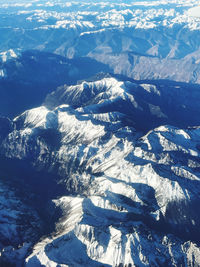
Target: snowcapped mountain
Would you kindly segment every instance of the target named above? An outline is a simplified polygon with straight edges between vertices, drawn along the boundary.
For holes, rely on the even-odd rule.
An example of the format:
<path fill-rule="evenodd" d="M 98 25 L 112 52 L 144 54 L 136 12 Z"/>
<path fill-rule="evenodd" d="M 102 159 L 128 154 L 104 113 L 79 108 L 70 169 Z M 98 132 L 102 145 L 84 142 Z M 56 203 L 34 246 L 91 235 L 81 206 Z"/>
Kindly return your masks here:
<path fill-rule="evenodd" d="M 7 60 L 15 59 L 20 55 L 20 51 L 14 51 L 13 49 L 9 49 L 8 51 L 1 52 L 0 55 L 0 79 L 4 79 L 7 78 L 7 73 L 5 68 L 4 67 L 5 62 L 9 61 Z"/>
<path fill-rule="evenodd" d="M 10 50 L 3 52 L 0 53 L 0 58 L 2 62 L 5 62 L 11 59 L 16 58 L 20 55 L 20 51 L 15 51 L 11 49 Z"/>
<path fill-rule="evenodd" d="M 16 165 L 28 163 L 27 173 L 23 178 L 32 188 L 32 194 L 36 193 L 41 200 L 45 195 L 46 201 L 60 211 L 55 219 L 56 229 L 50 231 L 34 245 L 26 259 L 26 266 L 126 266 L 194 266 L 199 264 L 199 233 L 200 217 L 196 211 L 199 205 L 200 175 L 200 130 L 195 120 L 189 125 L 187 117 L 180 122 L 178 117 L 172 117 L 170 112 L 174 104 L 171 99 L 181 97 L 185 100 L 184 105 L 191 103 L 192 94 L 186 97 L 188 88 L 181 87 L 173 92 L 173 85 L 170 91 L 160 85 L 146 84 L 120 80 L 108 76 L 99 80 L 79 83 L 79 85 L 59 87 L 54 93 L 48 95 L 43 106 L 26 111 L 13 120 L 12 127 L 2 139 L 1 148 L 1 160 L 8 160 Z M 197 111 L 198 105 L 199 90 L 196 90 L 195 97 L 198 103 L 193 102 L 193 109 L 188 108 L 191 118 Z M 43 175 L 31 175 L 32 171 L 43 173 Z M 17 176 L 19 180 L 22 175 L 18 170 Z M 141 128 L 141 120 L 146 127 Z M 36 206 L 40 215 L 40 206 Z M 149 120 L 153 122 L 150 129 Z M 177 111 L 181 111 L 181 107 L 177 107 Z M 168 102 L 168 106 L 161 105 Z M 174 126 L 168 125 L 172 122 Z"/>
<path fill-rule="evenodd" d="M 152 81 L 153 84 L 131 81 L 120 81 L 108 75 L 108 77 L 92 82 L 83 82 L 82 84 L 75 86 L 62 86 L 47 96 L 44 104 L 51 109 L 61 104 L 68 104 L 80 109 L 83 113 L 93 113 L 109 111 L 111 112 L 115 111 L 126 114 L 126 123 L 127 127 L 129 124 L 137 129 L 146 131 L 163 124 L 169 124 L 180 127 L 195 126 L 199 124 L 199 118 L 198 113 L 200 97 L 199 90 L 199 86 L 194 86 L 182 83 L 170 83 L 165 81 L 159 82 Z"/>

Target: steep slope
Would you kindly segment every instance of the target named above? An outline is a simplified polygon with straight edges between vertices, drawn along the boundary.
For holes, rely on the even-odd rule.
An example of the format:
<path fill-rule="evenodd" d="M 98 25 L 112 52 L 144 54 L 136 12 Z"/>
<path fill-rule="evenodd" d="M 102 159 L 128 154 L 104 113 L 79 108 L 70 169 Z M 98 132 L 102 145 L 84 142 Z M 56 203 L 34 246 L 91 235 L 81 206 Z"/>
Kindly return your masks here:
<path fill-rule="evenodd" d="M 34 170 L 40 171 L 43 175 L 30 177 L 24 180 L 30 185 L 35 184 L 34 190 L 42 195 L 46 191 L 46 201 L 53 200 L 54 205 L 62 211 L 56 224 L 56 229 L 36 243 L 26 261 L 26 266 L 58 266 L 169 266 L 194 266 L 199 264 L 199 234 L 200 218 L 197 211 L 200 201 L 199 195 L 200 185 L 200 129 L 196 126 L 198 119 L 195 114 L 199 112 L 198 90 L 192 87 L 197 102 L 193 101 L 193 107 L 190 106 L 192 94 L 187 94 L 187 87 L 172 88 L 166 92 L 164 87 L 150 84 L 137 84 L 129 82 L 125 82 L 109 77 L 95 82 L 83 82 L 79 85 L 59 87 L 57 91 L 46 98 L 45 106 L 26 111 L 14 119 L 13 128 L 3 139 L 1 146 L 1 155 L 4 160 L 8 159 L 12 162 L 28 162 Z M 190 127 L 178 128 L 177 123 L 185 126 L 189 124 L 189 116 L 179 123 L 179 115 L 173 117 L 171 109 L 174 104 L 173 99 L 179 97 L 187 107 L 192 122 Z M 169 123 L 165 126 L 160 126 L 164 122 Z M 178 103 L 178 111 L 182 110 Z M 169 122 L 173 122 L 174 126 L 170 126 Z M 63 189 L 58 189 L 57 184 Z M 150 130 L 150 121 L 152 125 Z"/>

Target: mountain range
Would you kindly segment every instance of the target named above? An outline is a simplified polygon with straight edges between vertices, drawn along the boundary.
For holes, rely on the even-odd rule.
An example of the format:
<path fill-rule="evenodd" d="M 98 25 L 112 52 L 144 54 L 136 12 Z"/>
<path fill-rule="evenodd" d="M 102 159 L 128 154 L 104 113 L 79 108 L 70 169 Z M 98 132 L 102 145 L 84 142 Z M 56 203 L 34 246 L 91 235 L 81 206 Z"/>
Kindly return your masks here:
<path fill-rule="evenodd" d="M 1 20 L 0 27 L 1 38 L 0 47 L 0 55 L 4 55 L 11 49 L 17 55 L 21 49 L 23 51 L 36 49 L 41 51 L 54 53 L 69 58 L 89 57 L 107 65 L 111 68 L 112 72 L 116 74 L 121 74 L 131 78 L 139 80 L 148 79 L 165 79 L 183 82 L 199 83 L 199 64 L 200 60 L 199 55 L 199 42 L 200 17 L 198 14 L 199 7 L 197 1 L 177 1 L 173 0 L 159 1 L 139 1 L 135 2 L 129 1 L 121 1 L 117 3 L 110 1 L 103 2 L 99 1 L 90 2 L 86 1 L 81 2 L 75 1 L 71 3 L 60 0 L 50 2 L 46 1 L 29 1 L 14 1 L 0 4 L 0 16 Z M 4 73 L 0 71 L 1 77 Z"/>
<path fill-rule="evenodd" d="M 4 1 L 0 3 L 0 210 L 0 267 L 35 267 L 39 266 L 62 267 L 84 267 L 88 266 L 123 267 L 141 267 L 145 266 L 160 267 L 200 266 L 200 217 L 198 211 L 200 200 L 200 122 L 199 118 L 200 100 L 200 81 L 199 32 L 200 26 L 199 1 L 188 0 L 140 1 L 73 1 L 55 0 L 50 2 L 45 0 L 20 0 Z"/>
<path fill-rule="evenodd" d="M 185 266 L 199 264 L 199 227 L 200 221 L 197 210 L 199 203 L 199 181 L 200 163 L 199 156 L 200 132 L 195 120 L 190 125 L 186 116 L 181 123 L 178 117 L 172 117 L 171 113 L 174 104 L 168 91 L 153 84 L 139 84 L 128 81 L 123 81 L 107 75 L 100 80 L 85 82 L 76 85 L 59 87 L 55 92 L 49 94 L 41 107 L 28 110 L 13 119 L 4 130 L 1 145 L 1 165 L 4 166 L 3 174 L 8 176 L 11 188 L 16 182 L 20 197 L 11 194 L 11 204 L 9 209 L 15 210 L 15 202 L 25 199 L 36 213 L 34 219 L 28 217 L 19 229 L 19 220 L 23 221 L 25 208 L 23 203 L 19 214 L 12 219 L 18 233 L 12 241 L 13 245 L 2 252 L 3 259 L 23 257 L 23 252 L 34 244 L 31 255 L 26 259 L 26 266 L 56 266 L 60 264 L 64 266 L 153 266 Z M 52 225 L 46 235 L 36 241 L 47 221 L 56 222 L 56 227 L 53 231 Z M 20 248 L 16 248 L 16 236 L 31 230 L 35 235 L 27 242 L 25 233 L 21 238 Z M 184 104 L 193 103 L 190 117 L 197 112 L 200 94 L 196 92 L 197 105 L 188 96 Z M 162 106 L 162 95 L 165 90 L 165 101 L 169 106 Z M 181 88 L 180 97 L 187 93 L 188 88 Z M 35 229 L 28 227 L 30 221 Z M 14 166 L 13 171 L 9 171 L 10 165 Z M 6 119 L 1 125 L 8 125 Z M 8 222 L 3 219 L 3 227 Z M 177 87 L 172 86 L 171 91 Z"/>

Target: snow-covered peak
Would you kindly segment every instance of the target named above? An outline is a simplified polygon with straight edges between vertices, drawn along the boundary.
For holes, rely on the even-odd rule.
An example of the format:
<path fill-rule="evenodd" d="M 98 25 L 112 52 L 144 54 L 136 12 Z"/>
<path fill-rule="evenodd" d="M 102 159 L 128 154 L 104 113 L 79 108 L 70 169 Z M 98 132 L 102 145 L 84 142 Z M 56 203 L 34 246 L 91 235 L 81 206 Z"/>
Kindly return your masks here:
<path fill-rule="evenodd" d="M 27 128 L 34 127 L 46 127 L 46 122 L 47 115 L 49 112 L 49 111 L 46 107 L 42 106 L 37 108 L 36 108 L 26 111 L 14 119 L 15 123 L 16 122 L 23 120 L 24 127 L 29 127 Z"/>
<path fill-rule="evenodd" d="M 100 80 L 92 82 L 85 82 L 85 81 L 78 85 L 61 87 L 51 94 L 47 96 L 45 103 L 48 106 L 52 107 L 56 107 L 56 105 L 66 104 L 70 104 L 76 107 L 82 107 L 82 112 L 86 109 L 92 113 L 96 113 L 95 109 L 99 109 L 101 106 L 108 105 L 110 101 L 110 103 L 114 103 L 119 100 L 127 101 L 129 99 L 136 107 L 137 105 L 132 95 L 129 92 L 128 84 L 118 80 L 112 77 L 108 78 L 104 78 Z M 121 111 L 118 109 L 114 111 Z"/>
<path fill-rule="evenodd" d="M 11 59 L 16 58 L 20 55 L 20 51 L 19 49 L 17 50 L 9 49 L 9 50 L 4 52 L 0 52 L 0 59 L 2 63 L 4 63 Z"/>

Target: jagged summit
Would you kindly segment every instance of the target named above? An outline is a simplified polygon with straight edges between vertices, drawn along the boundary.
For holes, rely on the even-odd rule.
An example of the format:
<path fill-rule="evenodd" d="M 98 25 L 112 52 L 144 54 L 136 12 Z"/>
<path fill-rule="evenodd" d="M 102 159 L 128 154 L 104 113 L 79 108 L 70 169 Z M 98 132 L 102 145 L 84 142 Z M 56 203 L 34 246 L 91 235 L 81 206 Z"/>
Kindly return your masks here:
<path fill-rule="evenodd" d="M 163 124 L 168 124 L 180 127 L 185 127 L 198 125 L 199 121 L 198 113 L 200 96 L 198 86 L 194 86 L 185 84 L 169 83 L 165 81 L 158 83 L 151 83 L 137 82 L 129 80 L 121 80 L 120 77 L 115 77 L 109 74 L 101 79 L 92 81 L 84 81 L 77 85 L 69 86 L 65 85 L 60 87 L 55 91 L 48 95 L 45 100 L 44 105 L 50 108 L 54 108 L 59 105 L 63 104 L 67 104 L 71 105 L 75 108 L 84 113 L 92 113 L 119 112 L 125 115 L 126 119 L 126 125 L 132 125 L 141 130 L 146 131 Z"/>

